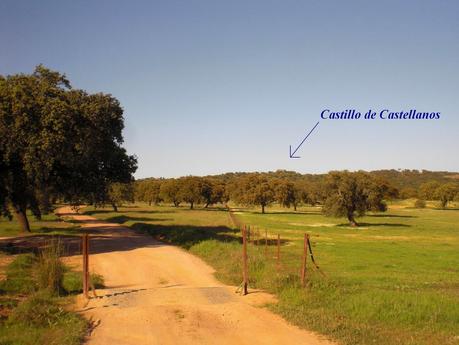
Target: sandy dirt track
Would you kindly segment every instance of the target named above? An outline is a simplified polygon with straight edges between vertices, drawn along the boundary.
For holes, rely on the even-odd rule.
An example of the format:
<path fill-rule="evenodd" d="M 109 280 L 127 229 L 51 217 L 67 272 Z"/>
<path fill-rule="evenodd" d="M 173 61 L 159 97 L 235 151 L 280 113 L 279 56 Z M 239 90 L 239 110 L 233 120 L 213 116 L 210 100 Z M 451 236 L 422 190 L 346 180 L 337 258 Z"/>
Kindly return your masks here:
<path fill-rule="evenodd" d="M 224 285 L 216 280 L 213 275 L 213 269 L 198 258 L 179 248 L 161 243 L 146 235 L 142 235 L 120 225 L 98 221 L 89 216 L 76 214 L 69 208 L 61 208 L 58 213 L 67 215 L 81 222 L 83 227 L 90 233 L 94 234 L 91 243 L 90 270 L 98 273 L 104 276 L 106 289 L 97 291 L 98 298 L 91 297 L 89 303 L 80 298 L 77 309 L 94 323 L 94 327 L 86 342 L 91 345 L 200 344 L 235 344 L 239 345 L 252 344 L 291 344 L 324 345 L 332 343 L 317 335 L 288 324 L 285 320 L 265 309 L 255 306 L 273 300 L 272 296 L 261 292 L 255 292 L 243 297 L 235 294 L 235 288 Z M 76 255 L 67 259 L 72 265 L 81 266 L 81 255 Z"/>

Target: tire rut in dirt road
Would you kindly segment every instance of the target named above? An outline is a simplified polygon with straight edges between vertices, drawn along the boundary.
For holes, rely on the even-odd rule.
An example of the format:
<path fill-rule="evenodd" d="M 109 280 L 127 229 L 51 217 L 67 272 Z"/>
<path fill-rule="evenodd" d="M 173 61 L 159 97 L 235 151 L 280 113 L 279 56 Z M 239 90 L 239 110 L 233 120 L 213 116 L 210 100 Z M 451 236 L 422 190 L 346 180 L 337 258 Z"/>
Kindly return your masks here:
<path fill-rule="evenodd" d="M 235 344 L 239 345 L 258 344 L 290 344 L 326 345 L 333 344 L 314 333 L 300 329 L 289 324 L 280 317 L 265 309 L 256 306 L 273 300 L 273 296 L 260 292 L 255 292 L 243 297 L 235 294 L 235 288 L 218 282 L 213 276 L 214 270 L 198 258 L 176 247 L 159 242 L 148 236 L 139 234 L 120 225 L 98 221 L 89 216 L 76 214 L 69 208 L 62 208 L 59 212 L 81 222 L 86 231 L 95 234 L 91 241 L 90 270 L 104 276 L 106 288 L 97 291 L 98 297 L 92 297 L 86 303 L 80 295 L 79 309 L 84 316 L 92 320 L 95 326 L 87 340 L 88 345 L 135 345 L 152 344 L 156 345 L 189 344 Z M 81 256 L 77 255 L 67 258 L 71 264 L 81 266 Z"/>

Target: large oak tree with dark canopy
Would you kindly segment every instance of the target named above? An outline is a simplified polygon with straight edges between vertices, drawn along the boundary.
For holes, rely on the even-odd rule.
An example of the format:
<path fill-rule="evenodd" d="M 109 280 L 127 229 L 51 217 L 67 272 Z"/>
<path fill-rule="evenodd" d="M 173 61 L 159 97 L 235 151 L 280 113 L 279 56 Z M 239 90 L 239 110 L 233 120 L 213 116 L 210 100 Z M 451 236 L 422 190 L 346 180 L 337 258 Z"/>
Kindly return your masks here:
<path fill-rule="evenodd" d="M 327 215 L 338 217 L 347 217 L 351 226 L 358 226 L 355 217 L 364 215 L 366 211 L 386 211 L 387 208 L 384 199 L 391 187 L 382 179 L 376 178 L 365 172 L 352 172 L 344 171 L 342 172 L 330 172 L 326 177 L 323 186 L 325 198 L 323 206 L 323 212 Z"/>
<path fill-rule="evenodd" d="M 114 212 L 118 212 L 118 207 L 122 207 L 124 203 L 135 203 L 134 192 L 134 183 L 122 183 L 116 182 L 109 185 L 108 191 L 108 196 L 110 204 L 113 208 Z"/>
<path fill-rule="evenodd" d="M 297 209 L 297 207 L 300 200 L 300 191 L 297 184 L 293 184 L 295 183 L 285 180 L 279 180 L 281 179 L 273 181 L 273 187 L 275 192 L 275 196 L 276 200 L 281 206 L 289 208 L 293 205 L 295 212 Z"/>
<path fill-rule="evenodd" d="M 161 184 L 160 189 L 160 194 L 159 194 L 161 199 L 167 202 L 172 202 L 175 207 L 179 207 L 180 204 L 182 200 L 181 199 L 181 180 L 175 179 L 170 179 L 163 181 L 165 182 Z"/>
<path fill-rule="evenodd" d="M 201 196 L 205 205 L 204 207 L 207 208 L 211 205 L 221 203 L 226 204 L 229 200 L 229 196 L 227 192 L 225 183 L 216 179 L 210 178 L 201 178 Z"/>
<path fill-rule="evenodd" d="M 188 176 L 180 179 L 180 190 L 179 195 L 182 200 L 190 205 L 190 209 L 193 209 L 195 204 L 200 202 L 202 199 L 202 179 L 198 177 L 194 176 Z"/>
<path fill-rule="evenodd" d="M 275 201 L 275 193 L 270 180 L 263 174 L 253 173 L 241 177 L 232 183 L 230 187 L 230 192 L 232 200 L 243 205 L 256 206 L 261 206 L 261 210 L 264 215 L 265 211 L 265 207 Z"/>
<path fill-rule="evenodd" d="M 457 183 L 452 182 L 441 185 L 437 188 L 434 195 L 435 195 L 435 199 L 439 199 L 441 208 L 446 208 L 448 202 L 453 201 L 456 197 L 456 196 L 459 192 L 459 184 Z"/>
<path fill-rule="evenodd" d="M 132 181 L 137 165 L 136 158 L 127 154 L 126 150 L 122 147 L 123 142 L 122 131 L 124 126 L 123 111 L 118 101 L 110 95 L 101 93 L 91 94 L 79 89 L 73 89 L 65 76 L 39 65 L 31 75 L 21 74 L 0 77 L 0 206 L 3 215 L 9 216 L 14 213 L 23 231 L 30 231 L 26 213 L 29 209 L 38 219 L 49 206 L 51 197 L 58 197 L 71 203 L 88 202 L 99 204 L 107 202 L 109 184 L 116 182 L 125 183 Z"/>
<path fill-rule="evenodd" d="M 162 179 L 148 179 L 136 181 L 134 186 L 135 192 L 135 199 L 142 202 L 147 202 L 150 206 L 154 203 L 156 206 L 161 201 L 162 201 L 160 193 Z"/>

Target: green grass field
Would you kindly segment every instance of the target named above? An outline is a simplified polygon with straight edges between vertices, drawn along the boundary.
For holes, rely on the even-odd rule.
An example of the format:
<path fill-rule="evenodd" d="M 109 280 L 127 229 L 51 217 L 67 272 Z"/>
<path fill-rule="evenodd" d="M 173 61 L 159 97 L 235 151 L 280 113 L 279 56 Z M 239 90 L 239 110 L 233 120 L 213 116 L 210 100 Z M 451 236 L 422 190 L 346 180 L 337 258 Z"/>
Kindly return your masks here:
<path fill-rule="evenodd" d="M 235 214 L 239 222 L 260 230 L 262 234 L 267 230 L 271 240 L 266 253 L 263 239 L 257 247 L 254 243 L 249 245 L 250 269 L 250 283 L 252 287 L 265 289 L 277 295 L 280 303 L 268 307 L 295 324 L 328 335 L 344 344 L 410 344 L 414 345 L 459 344 L 459 209 L 415 209 L 407 207 L 410 203 L 391 205 L 388 212 L 368 215 L 359 219 L 362 227 L 350 228 L 344 219 L 330 218 L 322 215 L 319 208 L 302 208 L 296 213 L 286 209 L 272 208 L 264 216 L 256 210 L 238 209 Z M 240 239 L 227 212 L 221 209 L 207 210 L 137 205 L 121 208 L 118 214 L 106 209 L 99 210 L 87 209 L 89 213 L 99 218 L 123 224 L 142 231 L 146 231 L 162 239 L 182 246 L 203 258 L 217 270 L 217 279 L 237 286 L 241 282 Z M 315 257 L 326 277 L 321 275 L 309 265 L 307 289 L 300 288 L 298 278 L 301 262 L 302 240 L 305 232 L 310 233 Z M 276 267 L 274 237 L 281 235 L 281 268 Z"/>

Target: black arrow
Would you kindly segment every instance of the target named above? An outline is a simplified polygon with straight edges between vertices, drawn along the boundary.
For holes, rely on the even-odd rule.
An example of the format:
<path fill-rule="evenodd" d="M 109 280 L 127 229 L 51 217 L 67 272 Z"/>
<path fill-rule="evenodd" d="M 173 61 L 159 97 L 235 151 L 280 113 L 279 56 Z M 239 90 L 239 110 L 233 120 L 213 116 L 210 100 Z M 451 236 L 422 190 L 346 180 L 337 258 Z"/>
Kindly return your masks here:
<path fill-rule="evenodd" d="M 306 136 L 301 142 L 296 149 L 292 152 L 292 147 L 290 144 L 289 149 L 289 154 L 290 158 L 301 158 L 298 156 L 294 156 L 295 154 L 305 141 L 318 125 L 320 121 L 319 120 L 316 124 L 310 131 Z"/>

